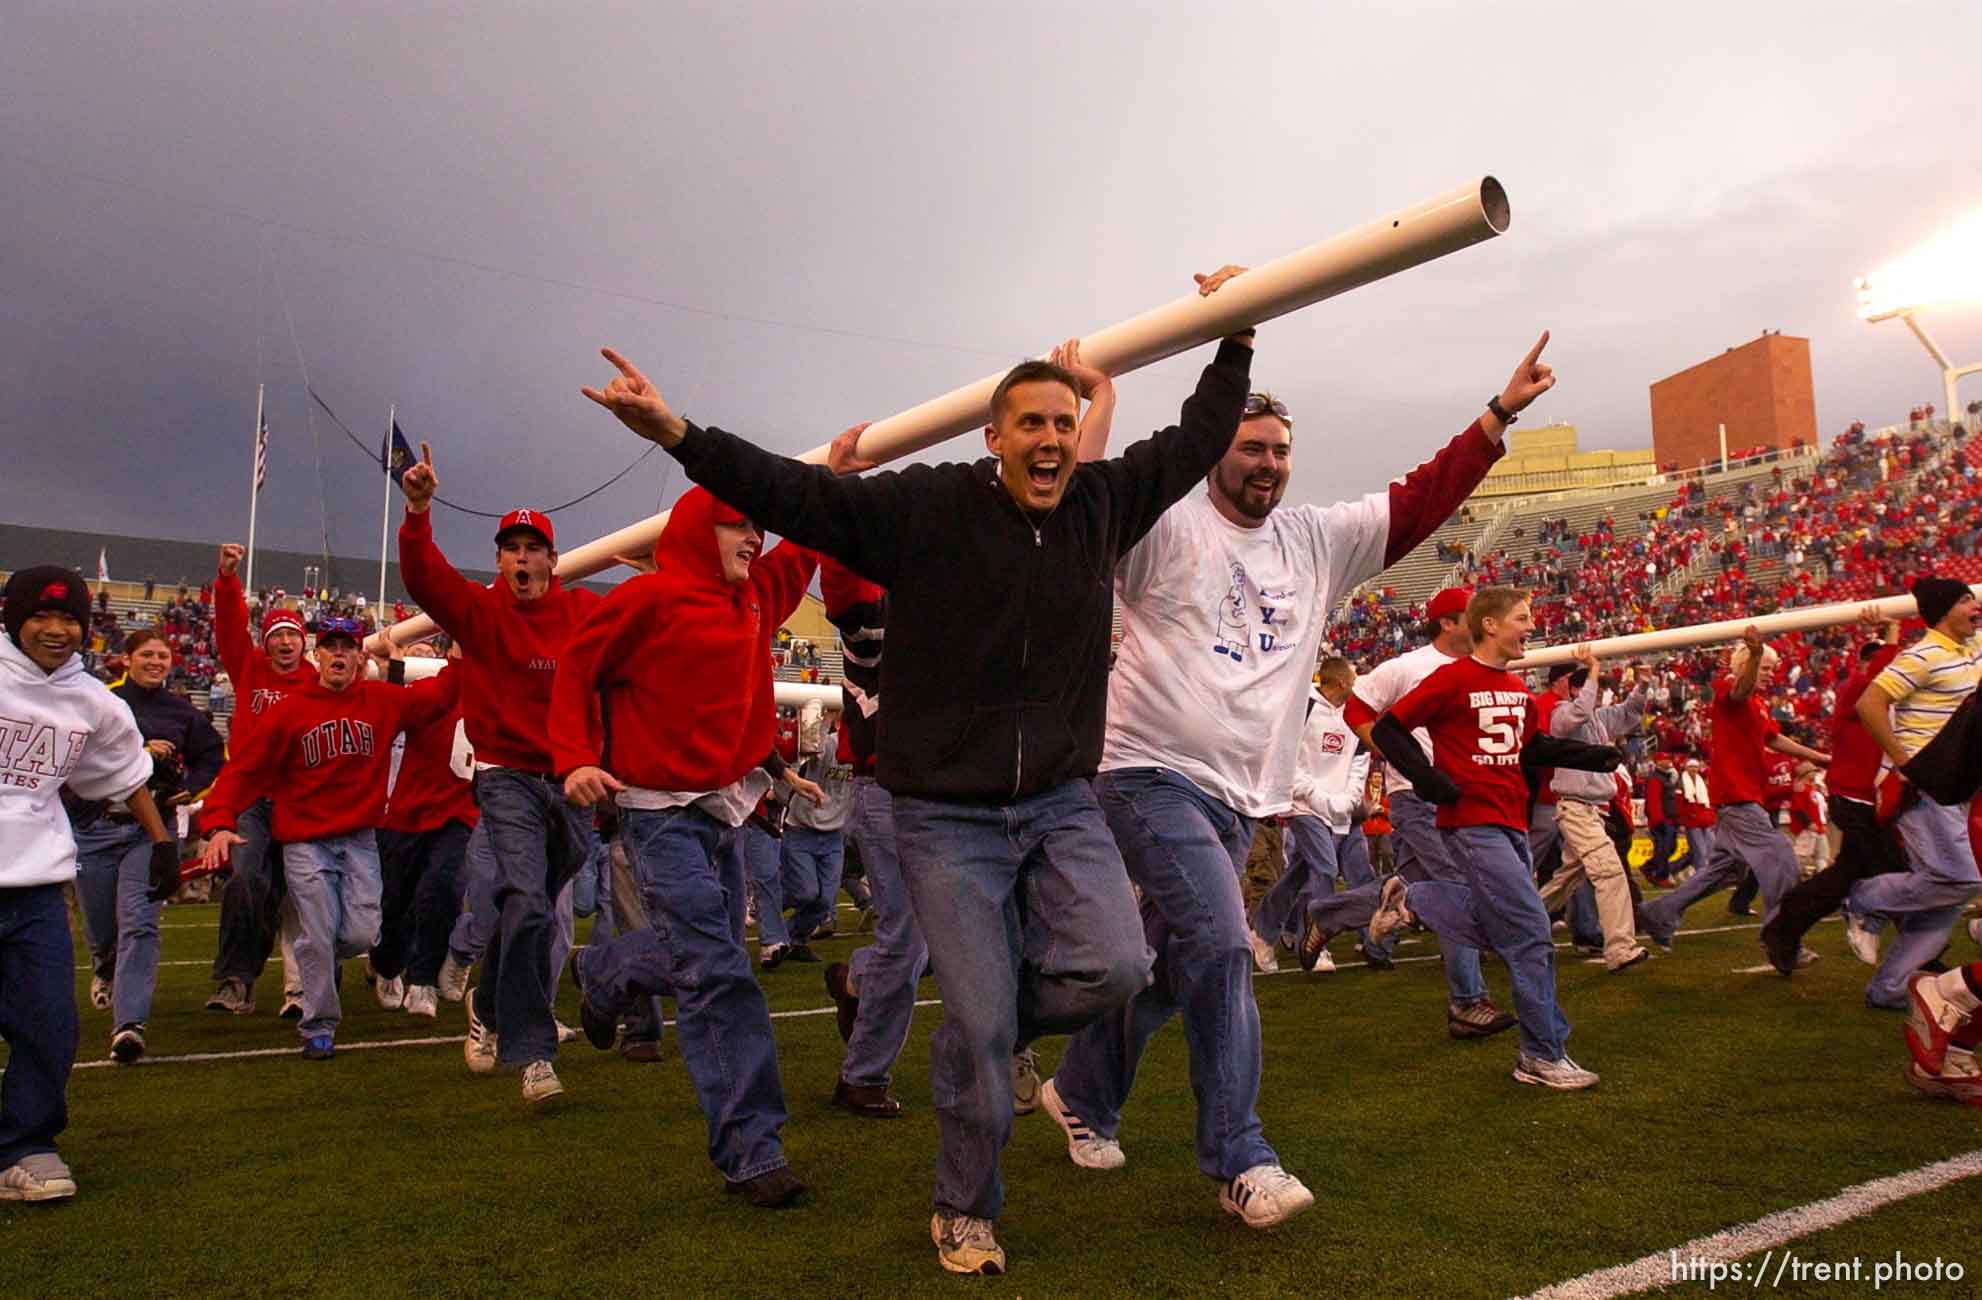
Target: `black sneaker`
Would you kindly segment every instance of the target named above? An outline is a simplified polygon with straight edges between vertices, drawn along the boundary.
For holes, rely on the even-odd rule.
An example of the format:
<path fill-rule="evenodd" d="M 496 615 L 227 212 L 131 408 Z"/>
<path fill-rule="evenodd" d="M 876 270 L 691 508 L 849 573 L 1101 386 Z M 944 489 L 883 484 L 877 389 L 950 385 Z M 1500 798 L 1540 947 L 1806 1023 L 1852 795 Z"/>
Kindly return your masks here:
<path fill-rule="evenodd" d="M 785 954 L 785 960 L 804 963 L 818 963 L 821 959 L 804 943 L 793 943 Z"/>
<path fill-rule="evenodd" d="M 847 982 L 850 967 L 845 963 L 836 962 L 828 966 L 824 973 L 824 982 L 827 991 L 836 1004 L 836 1025 L 843 1042 L 849 1041 L 857 1020 L 859 999 L 848 987 Z"/>
<path fill-rule="evenodd" d="M 1772 920 L 1761 932 L 1762 945 L 1770 963 L 1778 973 L 1787 978 L 1793 975 L 1798 961 L 1799 941 L 1783 932 L 1776 920 Z"/>
<path fill-rule="evenodd" d="M 741 1181 L 725 1181 L 725 1192 L 743 1196 L 751 1205 L 763 1208 L 781 1208 L 790 1204 L 807 1190 L 805 1186 L 787 1165 Z"/>
<path fill-rule="evenodd" d="M 1369 970 L 1388 972 L 1394 970 L 1395 962 L 1390 955 L 1367 948 L 1358 947 Z"/>
<path fill-rule="evenodd" d="M 581 1027 L 588 1042 L 600 1051 L 609 1050 L 613 1047 L 617 1033 L 616 1021 L 595 1011 L 586 995 L 586 987 L 582 972 L 581 951 L 574 958 L 570 965 L 574 985 L 578 993 Z"/>
<path fill-rule="evenodd" d="M 120 1064 L 133 1064 L 143 1056 L 146 1049 L 144 1022 L 132 1022 L 118 1026 L 113 1035 L 110 1051 L 113 1058 Z"/>

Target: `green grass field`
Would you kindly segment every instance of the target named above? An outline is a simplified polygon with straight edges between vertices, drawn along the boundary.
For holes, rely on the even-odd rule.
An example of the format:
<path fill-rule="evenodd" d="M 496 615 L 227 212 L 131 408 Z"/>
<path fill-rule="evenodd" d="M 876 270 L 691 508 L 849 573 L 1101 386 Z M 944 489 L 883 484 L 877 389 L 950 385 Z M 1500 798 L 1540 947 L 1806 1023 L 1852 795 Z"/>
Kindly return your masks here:
<path fill-rule="evenodd" d="M 64 1149 L 82 1187 L 71 1204 L 0 1207 L 0 1242 L 11 1292 L 35 1295 L 894 1295 L 898 1294 L 1512 1296 L 1834 1194 L 1843 1187 L 1982 1148 L 1982 1111 L 1923 1098 L 1902 1083 L 1901 1017 L 1863 1009 L 1865 973 L 1830 924 L 1812 938 L 1825 959 L 1793 980 L 1732 971 L 1761 962 L 1752 927 L 1682 937 L 1675 952 L 1620 978 L 1561 950 L 1560 997 L 1575 1027 L 1571 1053 L 1604 1076 L 1594 1092 L 1556 1095 L 1512 1083 L 1513 1037 L 1457 1044 L 1443 1035 L 1443 982 L 1435 959 L 1315 977 L 1293 972 L 1258 980 L 1267 1056 L 1260 1113 L 1285 1165 L 1316 1190 L 1316 1209 L 1269 1235 L 1248 1231 L 1219 1211 L 1213 1184 L 1195 1170 L 1183 1034 L 1173 1025 L 1154 1043 L 1124 1125 L 1127 1170 L 1097 1174 L 1070 1166 L 1058 1128 L 1042 1113 L 1020 1119 L 1005 1161 L 1009 1205 L 999 1229 L 1012 1266 L 1005 1279 L 954 1279 L 939 1272 L 926 1228 L 935 1132 L 926 1080 L 927 1041 L 941 1009 L 921 1010 L 896 1081 L 909 1115 L 897 1121 L 856 1120 L 828 1104 L 841 1047 L 829 1012 L 778 1020 L 792 1164 L 814 1189 L 802 1208 L 767 1214 L 724 1195 L 704 1153 L 704 1127 L 672 1040 L 661 1064 L 636 1066 L 577 1043 L 558 1058 L 567 1102 L 549 1117 L 526 1112 L 514 1076 L 469 1077 L 457 1043 L 352 1051 L 353 1044 L 463 1033 L 461 1008 L 445 1004 L 439 1025 L 377 1008 L 350 963 L 339 1057 L 326 1065 L 300 1061 L 292 1026 L 273 1017 L 278 970 L 263 979 L 258 1014 L 242 1019 L 202 1011 L 217 908 L 170 908 L 150 1042 L 153 1058 L 277 1048 L 285 1055 L 77 1070 Z M 1944 1257 L 1965 1265 L 1966 1280 L 1889 1288 L 1903 1296 L 1982 1295 L 1982 1181 L 1967 1180 L 1794 1244 L 1801 1259 Z M 763 977 L 774 1013 L 827 1010 L 819 966 L 787 965 Z M 111 1025 L 85 1003 L 82 1062 L 104 1060 Z M 1805 1296 L 1869 1294 L 1870 1286 L 1808 1283 L 1770 1291 Z M 1723 895 L 1693 909 L 1695 927 L 1727 926 Z M 1489 985 L 1505 1005 L 1506 972 L 1489 963 Z M 1432 942 L 1419 938 L 1399 956 L 1429 957 Z M 830 961 L 859 937 L 821 946 Z M 567 983 L 560 1014 L 577 1021 Z"/>

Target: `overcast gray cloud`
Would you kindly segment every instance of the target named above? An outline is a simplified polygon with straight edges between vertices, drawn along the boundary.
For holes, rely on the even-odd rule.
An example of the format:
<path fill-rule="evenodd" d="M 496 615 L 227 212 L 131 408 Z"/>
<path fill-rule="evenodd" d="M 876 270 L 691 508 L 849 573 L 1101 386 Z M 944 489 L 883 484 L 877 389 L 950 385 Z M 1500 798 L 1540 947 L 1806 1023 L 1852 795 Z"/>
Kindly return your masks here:
<path fill-rule="evenodd" d="M 267 383 L 275 449 L 261 537 L 312 550 L 326 505 L 333 551 L 361 555 L 377 547 L 379 480 L 326 419 L 311 436 L 300 370 L 368 441 L 394 402 L 408 434 L 433 442 L 446 496 L 474 505 L 552 504 L 603 480 L 642 448 L 576 391 L 605 377 L 599 343 L 627 350 L 685 412 L 793 452 L 1183 292 L 1193 270 L 1272 257 L 1488 171 L 1505 181 L 1515 213 L 1509 236 L 1299 314 L 1263 330 L 1256 373 L 1295 405 L 1299 435 L 1292 499 L 1323 500 L 1376 487 L 1468 420 L 1543 326 L 1563 383 L 1537 415 L 1576 421 L 1589 447 L 1649 444 L 1648 383 L 1769 328 L 1812 338 L 1820 431 L 1894 420 L 1941 388 L 1905 329 L 1855 321 L 1849 280 L 1982 203 L 1982 178 L 1956 124 L 1973 116 L 1973 2 L 1876 5 L 1253 5 L 811 4 L 707 5 L 12 5 L 0 53 L 0 515 L 11 521 L 205 539 L 242 534 L 255 384 Z M 558 522 L 566 540 L 585 539 L 648 512 L 682 485 L 660 456 Z M 1180 358 L 1124 380 L 1119 440 L 1169 420 L 1200 358 Z M 1982 359 L 1982 308 L 1927 318 L 1957 360 Z M 486 546 L 486 523 L 439 515 L 443 544 L 471 557 Z"/>

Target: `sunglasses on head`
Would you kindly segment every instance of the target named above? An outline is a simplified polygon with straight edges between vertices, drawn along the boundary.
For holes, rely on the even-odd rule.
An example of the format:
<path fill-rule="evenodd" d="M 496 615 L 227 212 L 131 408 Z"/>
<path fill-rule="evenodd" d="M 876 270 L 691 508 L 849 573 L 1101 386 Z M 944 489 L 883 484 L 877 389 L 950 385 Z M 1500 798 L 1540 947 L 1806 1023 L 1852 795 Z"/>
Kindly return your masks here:
<path fill-rule="evenodd" d="M 1255 393 L 1248 394 L 1244 405 L 1242 418 L 1252 418 L 1269 412 L 1283 421 L 1291 428 L 1293 423 L 1287 407 L 1283 402 L 1269 393 Z"/>
<path fill-rule="evenodd" d="M 360 636 L 360 625 L 355 618 L 329 617 L 318 620 L 317 633 L 319 641 L 328 636 L 338 634 L 347 635 L 354 639 Z"/>

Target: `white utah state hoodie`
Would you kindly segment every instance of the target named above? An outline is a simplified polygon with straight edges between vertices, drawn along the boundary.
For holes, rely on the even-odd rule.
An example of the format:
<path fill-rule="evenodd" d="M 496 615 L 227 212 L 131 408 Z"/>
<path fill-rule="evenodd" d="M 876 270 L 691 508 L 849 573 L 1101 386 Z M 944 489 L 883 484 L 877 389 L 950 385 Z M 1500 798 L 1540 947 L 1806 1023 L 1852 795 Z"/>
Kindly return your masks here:
<path fill-rule="evenodd" d="M 59 802 L 59 791 L 65 784 L 83 800 L 126 799 L 151 779 L 151 760 L 129 706 L 85 671 L 79 654 L 50 674 L 45 673 L 8 637 L 0 634 L 0 890 L 71 881 L 76 871 L 76 849 L 68 819 Z"/>

